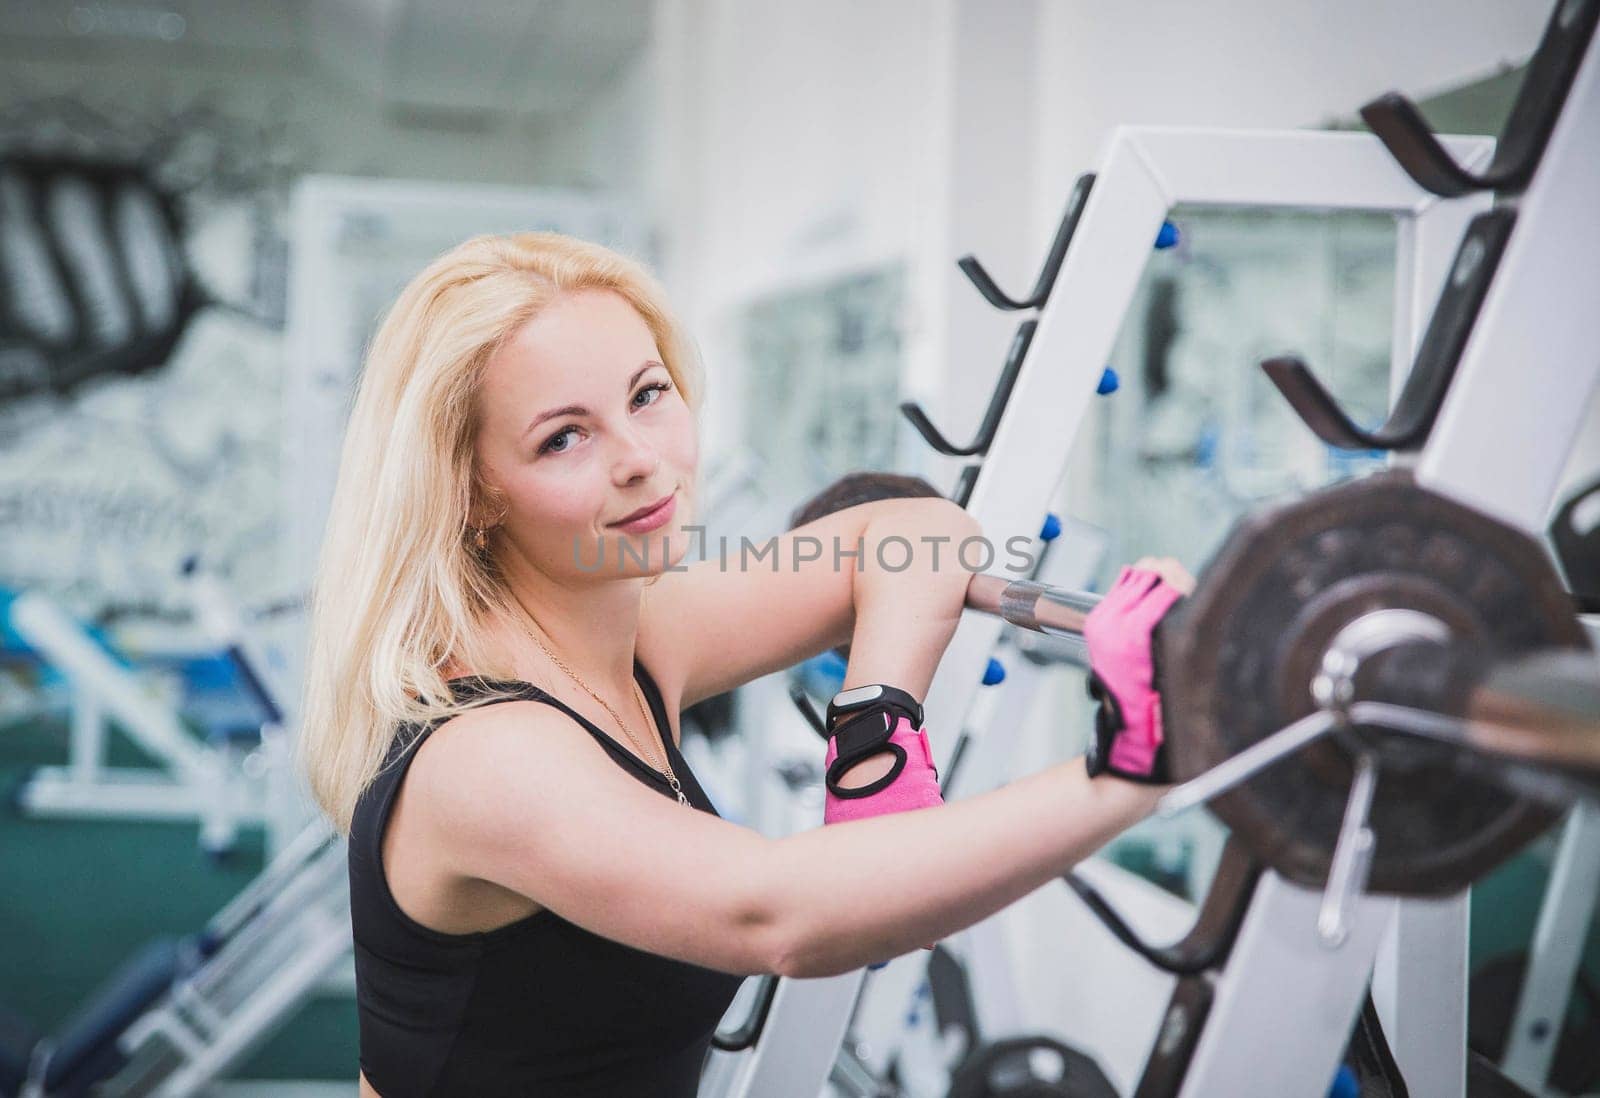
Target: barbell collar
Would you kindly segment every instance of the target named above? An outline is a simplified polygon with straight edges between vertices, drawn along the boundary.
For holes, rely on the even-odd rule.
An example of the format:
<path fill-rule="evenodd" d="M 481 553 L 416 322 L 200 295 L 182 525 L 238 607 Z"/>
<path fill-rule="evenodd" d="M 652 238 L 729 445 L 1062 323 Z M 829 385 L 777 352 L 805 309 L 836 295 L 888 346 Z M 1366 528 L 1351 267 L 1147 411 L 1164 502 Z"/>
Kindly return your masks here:
<path fill-rule="evenodd" d="M 1081 639 L 1087 614 L 1101 601 L 1102 596 L 1088 592 L 1069 590 L 1030 580 L 1011 580 L 987 574 L 976 574 L 971 579 L 966 594 L 967 608 L 995 615 L 1009 623 L 1034 632 L 1070 639 Z"/>

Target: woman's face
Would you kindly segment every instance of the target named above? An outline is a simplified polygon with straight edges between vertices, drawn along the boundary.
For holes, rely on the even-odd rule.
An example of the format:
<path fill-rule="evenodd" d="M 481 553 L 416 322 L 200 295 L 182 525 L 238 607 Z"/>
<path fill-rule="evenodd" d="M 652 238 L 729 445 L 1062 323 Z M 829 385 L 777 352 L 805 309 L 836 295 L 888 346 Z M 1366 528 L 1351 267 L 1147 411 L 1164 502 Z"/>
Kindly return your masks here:
<path fill-rule="evenodd" d="M 681 527 L 694 522 L 692 498 L 699 444 L 692 415 L 663 363 L 649 327 L 623 296 L 600 289 L 563 294 L 515 333 L 488 364 L 478 396 L 479 429 L 474 451 L 488 482 L 501 490 L 506 510 L 497 536 L 554 580 L 598 579 L 656 574 L 683 557 L 689 542 Z M 671 500 L 650 530 L 622 529 L 616 523 L 670 495 Z"/>

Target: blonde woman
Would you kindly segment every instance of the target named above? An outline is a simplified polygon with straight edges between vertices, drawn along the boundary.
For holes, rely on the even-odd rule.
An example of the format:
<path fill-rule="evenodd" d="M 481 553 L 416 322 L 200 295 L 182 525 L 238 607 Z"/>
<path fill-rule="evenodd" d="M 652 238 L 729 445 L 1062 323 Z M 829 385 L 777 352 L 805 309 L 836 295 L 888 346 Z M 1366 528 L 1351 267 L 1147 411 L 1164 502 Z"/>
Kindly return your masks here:
<path fill-rule="evenodd" d="M 302 753 L 313 793 L 348 838 L 364 1096 L 525 1095 L 687 1098 L 694 1093 L 712 1032 L 745 974 L 838 974 L 909 951 L 974 923 L 1055 877 L 1152 808 L 1160 775 L 1090 778 L 1081 759 L 958 803 L 839 824 L 775 840 L 719 819 L 678 749 L 680 709 L 848 641 L 852 654 L 846 686 L 886 683 L 920 700 L 958 621 L 969 573 L 920 552 L 900 571 L 876 567 L 872 548 L 884 538 L 969 537 L 976 524 L 944 499 L 886 499 L 834 512 L 777 539 L 777 561 L 681 564 L 696 518 L 700 373 L 656 283 L 635 263 L 590 243 L 533 233 L 471 240 L 437 259 L 403 290 L 372 342 L 349 424 L 315 591 Z M 798 537 L 867 548 L 863 567 L 797 551 Z M 868 757 L 852 780 L 878 780 L 888 768 Z M 1148 658 L 1148 636 L 1123 646 Z"/>

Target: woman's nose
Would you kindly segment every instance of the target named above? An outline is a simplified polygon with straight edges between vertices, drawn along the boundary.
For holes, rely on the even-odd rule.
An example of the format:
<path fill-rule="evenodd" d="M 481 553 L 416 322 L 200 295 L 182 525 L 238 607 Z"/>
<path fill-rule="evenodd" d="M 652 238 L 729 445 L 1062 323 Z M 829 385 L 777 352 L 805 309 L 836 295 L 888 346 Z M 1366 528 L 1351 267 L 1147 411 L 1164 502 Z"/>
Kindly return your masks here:
<path fill-rule="evenodd" d="M 648 477 L 654 474 L 660 463 L 659 453 L 641 431 L 630 427 L 618 434 L 620 448 L 614 466 L 615 473 L 618 483 L 627 483 L 640 477 Z"/>

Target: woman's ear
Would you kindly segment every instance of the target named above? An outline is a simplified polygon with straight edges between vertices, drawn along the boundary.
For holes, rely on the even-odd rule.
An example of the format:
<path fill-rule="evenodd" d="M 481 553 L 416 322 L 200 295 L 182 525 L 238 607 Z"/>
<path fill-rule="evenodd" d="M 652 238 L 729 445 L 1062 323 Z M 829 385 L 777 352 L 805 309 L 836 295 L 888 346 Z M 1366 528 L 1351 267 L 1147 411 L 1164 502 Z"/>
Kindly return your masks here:
<path fill-rule="evenodd" d="M 503 521 L 508 510 L 505 494 L 489 480 L 481 467 L 475 467 L 472 476 L 471 501 L 468 508 L 468 524 L 473 529 L 492 529 Z"/>
<path fill-rule="evenodd" d="M 482 501 L 475 501 L 468 511 L 467 524 L 469 528 L 475 530 L 479 529 L 486 530 L 493 528 L 497 524 L 495 511 Z"/>

